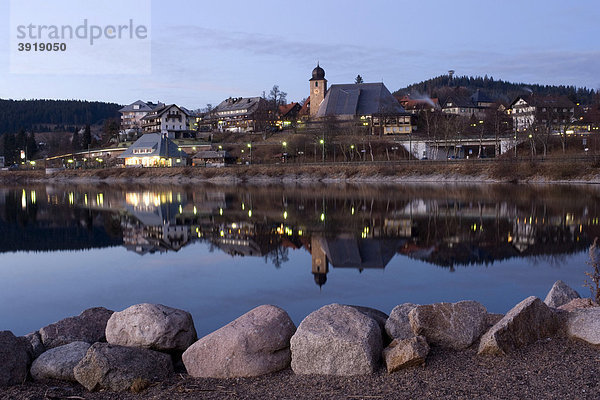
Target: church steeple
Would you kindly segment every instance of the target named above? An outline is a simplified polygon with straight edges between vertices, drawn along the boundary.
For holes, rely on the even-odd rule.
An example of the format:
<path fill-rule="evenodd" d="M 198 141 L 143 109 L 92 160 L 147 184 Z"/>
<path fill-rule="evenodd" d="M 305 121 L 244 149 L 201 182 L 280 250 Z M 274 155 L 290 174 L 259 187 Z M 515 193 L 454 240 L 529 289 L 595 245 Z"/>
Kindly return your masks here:
<path fill-rule="evenodd" d="M 310 85 L 310 118 L 314 117 L 317 113 L 320 105 L 324 98 L 326 94 L 327 88 L 327 81 L 325 78 L 325 73 L 324 69 L 320 67 L 319 62 L 312 72 L 312 77 L 309 81 Z"/>

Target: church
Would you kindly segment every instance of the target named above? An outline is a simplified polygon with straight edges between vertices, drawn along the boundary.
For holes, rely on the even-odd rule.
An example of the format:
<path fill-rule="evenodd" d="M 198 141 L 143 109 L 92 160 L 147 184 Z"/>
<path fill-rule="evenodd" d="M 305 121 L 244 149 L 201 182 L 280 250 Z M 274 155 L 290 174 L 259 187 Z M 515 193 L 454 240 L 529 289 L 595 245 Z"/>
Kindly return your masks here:
<path fill-rule="evenodd" d="M 312 76 L 309 81 L 310 91 L 310 119 L 314 121 L 334 119 L 340 121 L 356 121 L 361 122 L 363 126 L 370 128 L 371 134 L 389 135 L 394 134 L 410 134 L 414 128 L 411 122 L 411 114 L 407 113 L 382 82 L 375 83 L 334 84 L 328 88 L 324 70 L 318 63 L 312 72 Z"/>

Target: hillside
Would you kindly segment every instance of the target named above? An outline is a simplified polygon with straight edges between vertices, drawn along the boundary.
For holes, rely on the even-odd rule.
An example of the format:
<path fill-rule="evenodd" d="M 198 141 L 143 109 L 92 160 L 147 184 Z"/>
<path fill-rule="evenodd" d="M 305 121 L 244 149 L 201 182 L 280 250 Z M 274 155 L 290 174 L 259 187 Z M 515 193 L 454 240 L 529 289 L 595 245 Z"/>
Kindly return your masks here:
<path fill-rule="evenodd" d="M 65 128 L 72 126 L 82 126 L 86 124 L 92 125 L 101 123 L 104 119 L 120 117 L 118 111 L 121 106 L 113 103 L 95 102 L 75 100 L 0 100 L 0 135 L 7 133 L 15 133 L 22 129 L 37 132 L 53 130 L 57 127 Z"/>
<path fill-rule="evenodd" d="M 399 96 L 410 94 L 418 96 L 428 96 L 432 98 L 439 98 L 441 102 L 453 92 L 462 89 L 472 93 L 479 89 L 488 95 L 491 99 L 509 103 L 518 95 L 533 92 L 542 95 L 560 95 L 568 96 L 572 101 L 584 104 L 592 104 L 595 93 L 594 89 L 580 88 L 562 85 L 558 86 L 519 83 L 514 83 L 501 80 L 496 80 L 492 77 L 484 76 L 486 77 L 454 76 L 451 80 L 448 74 L 435 77 L 428 80 L 413 84 L 395 91 L 393 94 Z"/>

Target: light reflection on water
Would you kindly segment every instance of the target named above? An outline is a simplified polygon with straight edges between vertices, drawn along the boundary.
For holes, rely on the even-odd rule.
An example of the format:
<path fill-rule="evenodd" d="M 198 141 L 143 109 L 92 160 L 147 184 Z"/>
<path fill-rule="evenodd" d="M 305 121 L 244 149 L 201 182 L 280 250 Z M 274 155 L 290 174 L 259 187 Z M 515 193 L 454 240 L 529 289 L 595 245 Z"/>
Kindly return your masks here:
<path fill-rule="evenodd" d="M 102 306 L 116 310 L 141 302 L 161 303 L 191 311 L 200 336 L 211 332 L 255 306 L 267 303 L 283 307 L 298 324 L 305 315 L 321 306 L 334 302 L 371 306 L 388 313 L 395 305 L 405 302 L 424 303 L 473 299 L 481 302 L 492 312 L 504 312 L 528 295 L 544 296 L 555 280 L 562 279 L 584 295 L 589 295 L 582 285 L 586 268 L 586 250 L 592 237 L 598 236 L 598 190 L 594 187 L 453 186 L 438 188 L 423 186 L 389 187 L 260 187 L 250 188 L 203 186 L 169 187 L 128 187 L 103 185 L 75 187 L 43 186 L 0 189 L 0 327 L 22 335 L 89 307 Z"/>

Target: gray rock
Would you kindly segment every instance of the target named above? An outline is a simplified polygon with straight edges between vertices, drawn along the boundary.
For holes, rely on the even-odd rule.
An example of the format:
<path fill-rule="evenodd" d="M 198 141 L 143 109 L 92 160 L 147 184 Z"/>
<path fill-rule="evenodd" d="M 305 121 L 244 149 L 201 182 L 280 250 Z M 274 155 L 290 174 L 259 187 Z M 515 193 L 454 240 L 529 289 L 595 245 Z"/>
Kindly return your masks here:
<path fill-rule="evenodd" d="M 381 356 L 382 348 L 381 330 L 374 320 L 352 307 L 336 304 L 332 304 L 323 307 L 307 316 L 301 323 L 291 339 L 291 349 L 292 355 L 291 368 L 297 374 L 313 374 L 350 376 L 372 373 L 377 367 Z"/>
<path fill-rule="evenodd" d="M 590 298 L 578 298 L 572 300 L 565 304 L 557 308 L 560 310 L 571 312 L 580 309 L 599 307 L 599 305 Z"/>
<path fill-rule="evenodd" d="M 90 391 L 105 389 L 116 391 L 130 390 L 134 384 L 138 385 L 166 379 L 173 371 L 173 366 L 170 356 L 167 354 L 145 349 L 112 345 L 105 343 L 96 343 L 90 347 L 85 356 L 74 368 L 74 375 L 77 381 Z"/>
<path fill-rule="evenodd" d="M 30 355 L 32 352 L 31 346 L 26 339 L 16 337 L 11 331 L 0 331 L 0 386 L 16 385 L 24 382 L 27 377 L 29 362 L 30 364 Z"/>
<path fill-rule="evenodd" d="M 504 316 L 504 314 L 490 313 L 488 313 L 486 317 L 486 330 L 493 326 L 494 325 L 501 320 Z"/>
<path fill-rule="evenodd" d="M 544 301 L 545 304 L 550 307 L 557 308 L 569 302 L 574 299 L 577 299 L 581 297 L 577 292 L 561 280 L 556 281 L 547 295 Z"/>
<path fill-rule="evenodd" d="M 473 301 L 463 301 L 455 303 L 439 303 L 428 305 L 421 305 L 414 308 L 409 314 L 410 325 L 414 334 L 424 336 L 429 344 L 444 347 L 455 349 L 464 349 L 472 345 L 485 331 L 487 327 L 487 311 L 484 306 L 477 302 Z"/>
<path fill-rule="evenodd" d="M 383 357 L 384 357 L 388 373 L 392 373 L 401 369 L 425 365 L 425 361 L 430 349 L 426 339 L 422 336 L 416 336 L 411 338 L 402 340 L 396 339 L 383 351 Z"/>
<path fill-rule="evenodd" d="M 388 315 L 381 311 L 373 308 L 353 305 L 348 305 L 354 308 L 376 321 L 380 327 L 382 333 L 385 332 L 385 325 L 389 317 Z"/>
<path fill-rule="evenodd" d="M 32 347 L 32 359 L 36 359 L 37 358 L 43 353 L 47 350 L 46 349 L 43 343 L 40 335 L 38 331 L 25 335 L 25 337 L 28 340 Z"/>
<path fill-rule="evenodd" d="M 115 312 L 108 321 L 106 328 L 106 338 L 108 343 L 117 345 L 137 347 L 162 351 L 185 351 L 197 338 L 196 332 L 191 314 L 185 311 L 158 304 L 142 304 L 134 305 L 120 312 Z"/>
<path fill-rule="evenodd" d="M 48 350 L 37 358 L 32 364 L 30 373 L 34 380 L 40 380 L 53 379 L 69 381 L 76 381 L 73 370 L 76 365 L 82 360 L 90 346 L 88 342 L 74 342 Z"/>
<path fill-rule="evenodd" d="M 600 310 L 599 306 L 594 308 L 580 309 L 569 313 L 566 323 L 566 329 L 568 337 L 579 339 L 594 345 L 600 345 Z"/>
<path fill-rule="evenodd" d="M 69 317 L 47 326 L 39 330 L 42 341 L 46 349 L 49 349 L 77 341 L 82 341 L 92 343 L 104 340 L 106 324 L 113 311 L 101 307 L 85 309 L 79 316 Z"/>
<path fill-rule="evenodd" d="M 189 374 L 194 377 L 228 378 L 257 376 L 278 371 L 289 367 L 291 358 L 290 348 L 290 340 L 296 329 L 295 325 L 285 311 L 272 305 L 262 305 L 252 310 L 216 331 L 200 339 L 185 351 L 182 358 L 185 366 Z"/>
<path fill-rule="evenodd" d="M 497 323 L 485 333 L 481 339 L 478 354 L 499 355 L 503 355 L 508 353 L 513 350 L 528 344 L 533 343 L 541 339 L 555 335 L 560 330 L 560 321 L 558 316 L 544 303 L 538 298 L 532 296 L 527 298 L 518 304 L 512 309 Z"/>
<path fill-rule="evenodd" d="M 405 303 L 395 307 L 390 314 L 385 324 L 385 330 L 389 337 L 393 339 L 407 339 L 415 336 L 410 325 L 408 314 L 418 305 L 411 303 Z"/>

